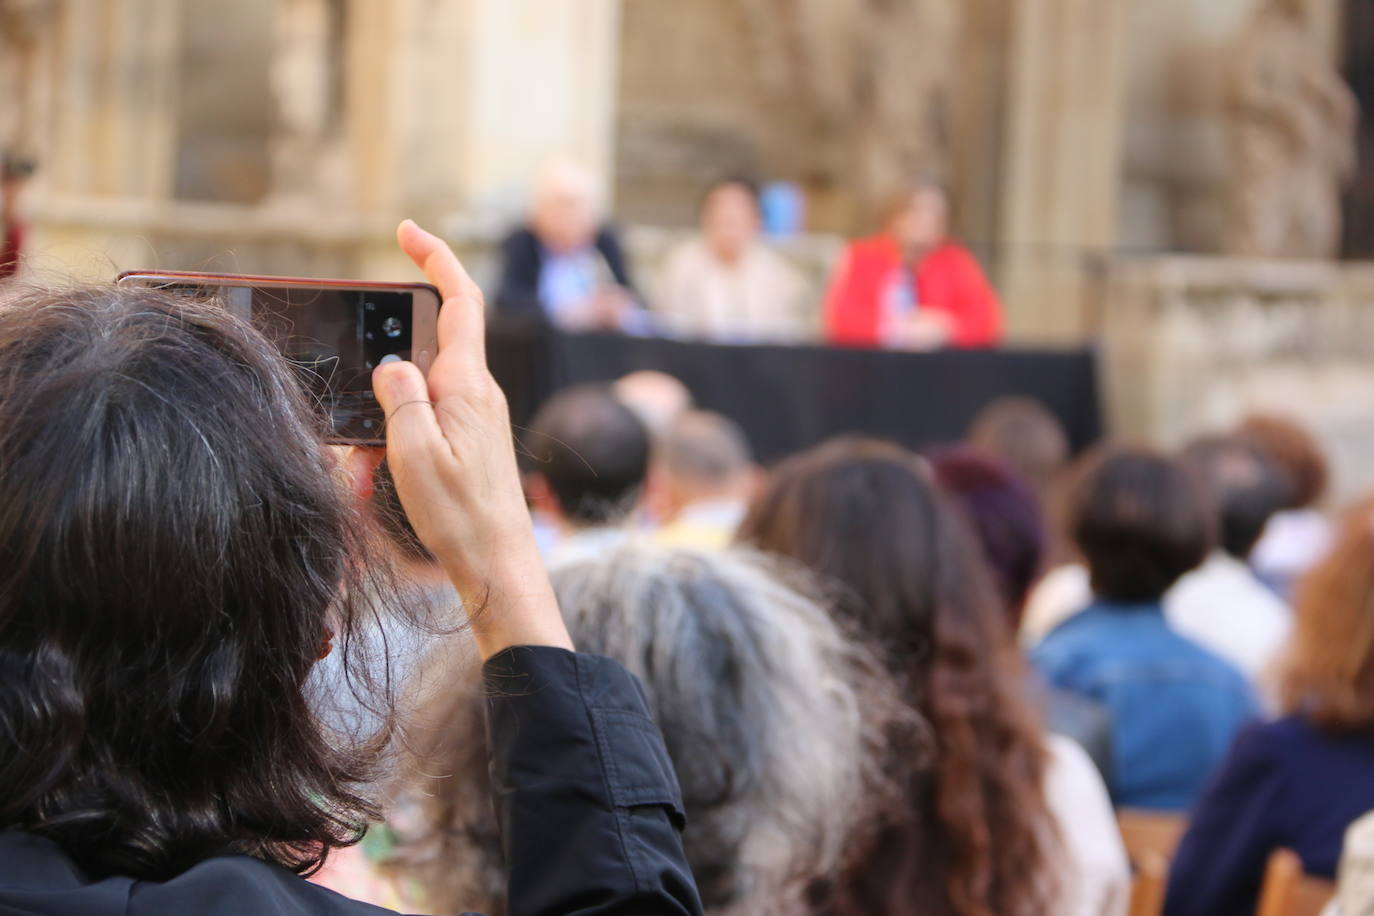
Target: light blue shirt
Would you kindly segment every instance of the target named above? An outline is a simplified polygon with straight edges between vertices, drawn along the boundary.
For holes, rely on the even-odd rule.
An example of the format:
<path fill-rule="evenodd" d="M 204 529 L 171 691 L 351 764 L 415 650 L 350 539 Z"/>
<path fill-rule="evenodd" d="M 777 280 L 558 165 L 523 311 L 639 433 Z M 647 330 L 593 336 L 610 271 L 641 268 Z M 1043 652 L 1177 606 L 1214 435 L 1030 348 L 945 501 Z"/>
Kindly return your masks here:
<path fill-rule="evenodd" d="M 556 324 L 561 324 L 568 311 L 585 302 L 596 292 L 601 282 L 602 262 L 599 252 L 591 245 L 566 254 L 555 254 L 544 248 L 539 280 L 539 298 L 551 320 Z"/>

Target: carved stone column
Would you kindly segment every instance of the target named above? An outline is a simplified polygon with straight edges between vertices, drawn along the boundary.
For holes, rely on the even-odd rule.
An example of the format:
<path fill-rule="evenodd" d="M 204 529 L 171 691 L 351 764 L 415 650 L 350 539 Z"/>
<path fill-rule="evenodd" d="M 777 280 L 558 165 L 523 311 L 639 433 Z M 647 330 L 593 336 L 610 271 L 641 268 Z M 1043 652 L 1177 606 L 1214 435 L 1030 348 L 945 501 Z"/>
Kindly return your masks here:
<path fill-rule="evenodd" d="M 1078 340 L 1090 327 L 1096 292 L 1095 267 L 1115 245 L 1123 116 L 1122 102 L 1123 18 L 1127 0 L 1018 0 L 1008 5 L 1012 18 L 1011 62 L 1007 101 L 1008 125 L 1004 155 L 1000 238 L 1000 289 L 1010 309 L 1011 333 L 1021 340 Z"/>
<path fill-rule="evenodd" d="M 531 175 L 551 156 L 573 157 L 611 181 L 620 0 L 581 0 L 577 3 L 549 3 L 544 0 L 475 0 L 442 4 L 393 0 L 390 26 L 398 35 L 387 102 L 394 152 L 376 156 L 376 166 L 387 159 L 404 164 L 392 192 L 397 202 L 433 209 L 518 209 Z"/>

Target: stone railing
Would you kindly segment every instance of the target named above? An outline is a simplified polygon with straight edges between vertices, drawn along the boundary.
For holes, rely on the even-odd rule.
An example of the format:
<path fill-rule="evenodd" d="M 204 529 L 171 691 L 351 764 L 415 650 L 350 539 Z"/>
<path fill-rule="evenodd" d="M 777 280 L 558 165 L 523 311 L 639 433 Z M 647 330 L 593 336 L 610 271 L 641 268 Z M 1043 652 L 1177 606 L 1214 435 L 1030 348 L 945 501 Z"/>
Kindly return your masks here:
<path fill-rule="evenodd" d="M 1265 409 L 1288 413 L 1302 420 L 1328 444 L 1335 468 L 1335 500 L 1346 501 L 1374 487 L 1374 264 L 1266 262 L 1196 257 L 1168 256 L 1117 260 L 1110 267 L 1102 324 L 1108 412 L 1117 433 L 1171 446 L 1201 432 L 1224 428 L 1248 411 Z"/>

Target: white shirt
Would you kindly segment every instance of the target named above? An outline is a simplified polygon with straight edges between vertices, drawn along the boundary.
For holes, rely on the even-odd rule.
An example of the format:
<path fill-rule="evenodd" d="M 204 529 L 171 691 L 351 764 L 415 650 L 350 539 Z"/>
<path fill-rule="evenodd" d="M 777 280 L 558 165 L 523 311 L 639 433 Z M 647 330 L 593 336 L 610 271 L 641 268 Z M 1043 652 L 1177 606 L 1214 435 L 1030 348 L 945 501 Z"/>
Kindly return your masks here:
<path fill-rule="evenodd" d="M 1128 910 L 1130 891 L 1130 872 L 1127 856 L 1107 790 L 1097 770 L 1081 747 L 1068 738 L 1051 734 L 1047 740 L 1048 765 L 1045 777 L 1045 796 L 1050 812 L 1056 819 L 1063 844 L 1063 870 L 1059 877 L 1063 896 L 1059 907 L 1054 908 L 1055 916 L 1125 916 Z"/>
<path fill-rule="evenodd" d="M 1292 616 L 1287 606 L 1242 562 L 1217 550 L 1197 569 L 1185 575 L 1164 598 L 1165 616 L 1173 629 L 1232 663 L 1254 683 L 1259 685 L 1266 670 L 1287 641 L 1292 628 Z"/>
<path fill-rule="evenodd" d="M 1311 508 L 1283 511 L 1273 516 L 1266 525 L 1264 532 L 1251 557 L 1251 561 L 1258 574 L 1267 581 L 1287 589 L 1292 583 L 1325 555 L 1332 539 L 1331 524 L 1321 512 Z"/>
<path fill-rule="evenodd" d="M 546 565 L 550 570 L 561 567 L 599 558 L 623 545 L 630 538 L 632 531 L 626 524 L 594 527 L 576 531 L 561 538 L 546 557 Z"/>
<path fill-rule="evenodd" d="M 1083 564 L 1069 563 L 1051 569 L 1036 583 L 1028 597 L 1019 636 L 1022 645 L 1030 649 L 1062 623 L 1086 608 L 1093 600 L 1088 570 Z"/>
<path fill-rule="evenodd" d="M 798 272 L 780 255 L 761 244 L 755 244 L 733 265 L 718 260 L 702 238 L 681 243 L 668 257 L 654 307 L 669 332 L 687 337 L 729 343 L 768 341 L 790 342 L 804 338 L 808 332 L 802 310 L 807 289 Z"/>

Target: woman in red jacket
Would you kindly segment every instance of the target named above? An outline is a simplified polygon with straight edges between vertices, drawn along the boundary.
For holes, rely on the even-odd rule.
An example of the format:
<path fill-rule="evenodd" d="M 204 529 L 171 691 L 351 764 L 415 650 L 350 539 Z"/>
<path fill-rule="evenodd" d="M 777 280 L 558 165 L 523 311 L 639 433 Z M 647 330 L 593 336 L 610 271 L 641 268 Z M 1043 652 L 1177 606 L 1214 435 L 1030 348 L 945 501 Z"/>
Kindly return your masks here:
<path fill-rule="evenodd" d="M 825 305 L 827 341 L 838 345 L 913 350 L 932 350 L 944 347 L 985 347 L 999 344 L 1002 334 L 1001 304 L 971 252 L 948 237 L 948 199 L 944 190 L 935 184 L 922 181 L 895 198 L 886 211 L 881 234 L 852 242 L 844 253 L 832 279 Z"/>

